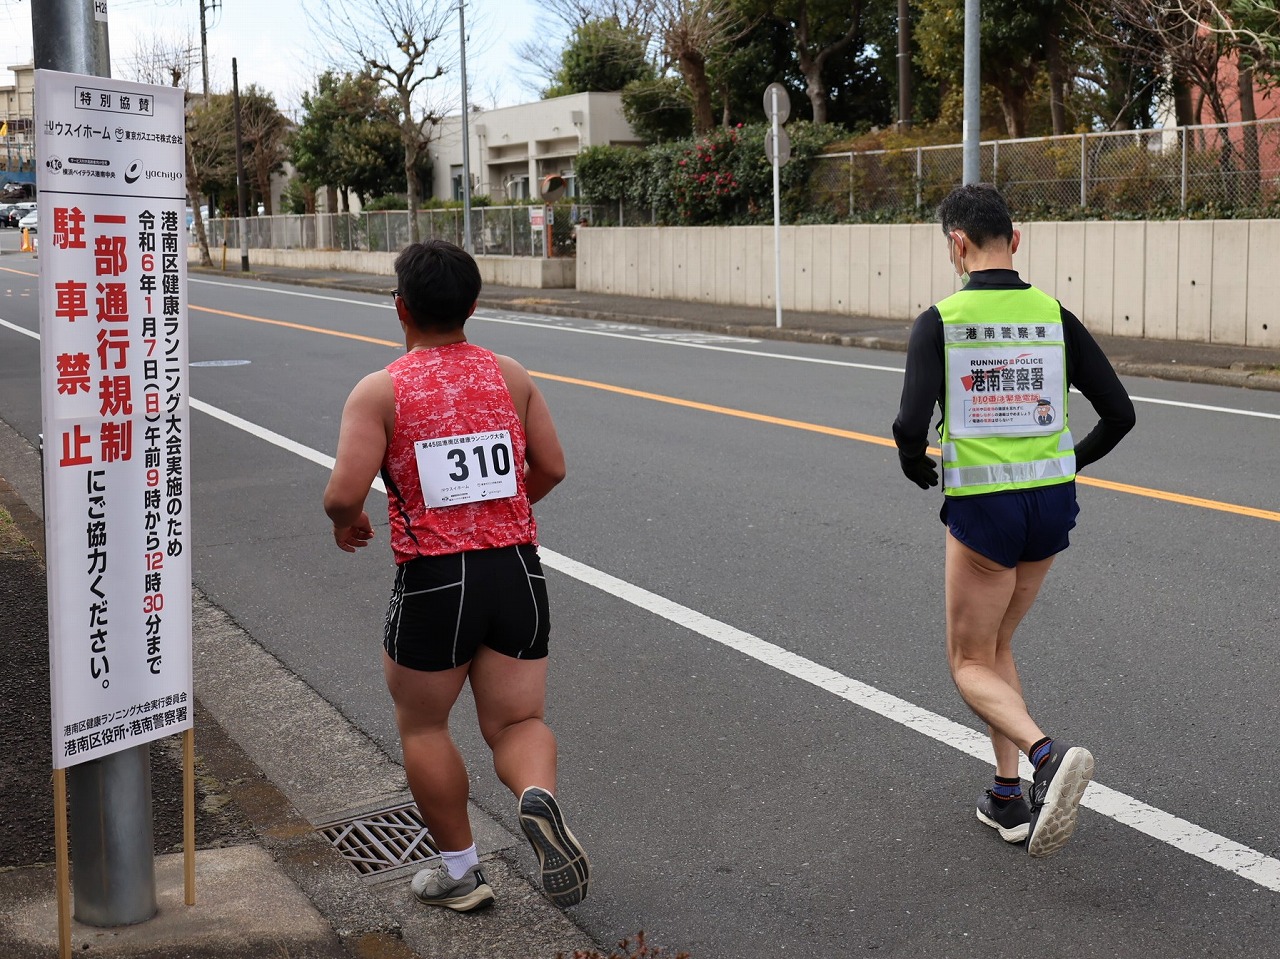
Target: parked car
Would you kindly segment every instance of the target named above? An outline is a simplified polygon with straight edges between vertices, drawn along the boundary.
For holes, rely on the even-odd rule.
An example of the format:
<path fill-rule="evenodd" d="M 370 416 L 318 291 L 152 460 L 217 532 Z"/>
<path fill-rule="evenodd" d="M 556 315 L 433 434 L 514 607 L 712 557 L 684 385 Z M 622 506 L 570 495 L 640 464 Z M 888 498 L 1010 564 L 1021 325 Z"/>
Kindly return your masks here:
<path fill-rule="evenodd" d="M 5 203 L 0 205 L 0 227 L 11 227 L 10 214 L 18 207 L 13 203 Z"/>
<path fill-rule="evenodd" d="M 8 215 L 8 226 L 14 227 L 18 227 L 20 220 L 28 214 L 36 209 L 36 202 L 22 202 L 15 205 Z"/>
<path fill-rule="evenodd" d="M 37 232 L 38 228 L 37 223 L 38 215 L 38 211 L 33 209 L 29 212 L 20 220 L 18 225 L 20 229 L 25 229 L 31 232 Z"/>

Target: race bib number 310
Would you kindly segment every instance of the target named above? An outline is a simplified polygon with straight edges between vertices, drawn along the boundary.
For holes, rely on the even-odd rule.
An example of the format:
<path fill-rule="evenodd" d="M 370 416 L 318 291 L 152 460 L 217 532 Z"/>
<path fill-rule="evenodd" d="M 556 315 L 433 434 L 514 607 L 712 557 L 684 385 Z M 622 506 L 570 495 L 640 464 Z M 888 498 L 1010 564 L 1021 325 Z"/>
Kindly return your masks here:
<path fill-rule="evenodd" d="M 421 440 L 415 443 L 416 460 L 425 502 L 429 508 L 513 497 L 518 493 L 510 431 L 502 430 L 461 436 Z"/>

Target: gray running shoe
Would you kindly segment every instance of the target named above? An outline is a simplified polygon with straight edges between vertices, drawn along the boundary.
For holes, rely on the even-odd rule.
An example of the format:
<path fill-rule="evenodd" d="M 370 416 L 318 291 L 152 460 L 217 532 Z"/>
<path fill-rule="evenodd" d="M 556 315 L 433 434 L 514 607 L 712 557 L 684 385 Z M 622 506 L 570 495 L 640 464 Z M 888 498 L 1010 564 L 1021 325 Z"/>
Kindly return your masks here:
<path fill-rule="evenodd" d="M 557 803 L 551 793 L 540 787 L 529 787 L 522 794 L 520 800 L 520 818 L 521 826 L 539 861 L 544 890 L 557 906 L 564 907 L 575 905 L 585 899 L 589 878 L 589 862 L 585 852 L 565 823 Z"/>
<path fill-rule="evenodd" d="M 986 789 L 978 801 L 976 811 L 978 820 L 998 831 L 1001 838 L 1010 843 L 1024 843 L 1029 833 L 1030 810 L 1026 800 L 1020 796 L 1007 801 L 996 801 L 992 789 Z"/>
<path fill-rule="evenodd" d="M 411 887 L 414 894 L 424 904 L 440 906 L 459 912 L 468 912 L 492 905 L 495 899 L 493 891 L 487 882 L 479 865 L 472 866 L 459 880 L 452 878 L 445 864 L 441 861 L 437 865 L 419 871 L 412 880 Z"/>
<path fill-rule="evenodd" d="M 1077 825 L 1078 806 L 1094 773 L 1094 758 L 1087 748 L 1062 744 L 1055 740 L 1052 745 L 1050 755 L 1036 771 L 1030 793 L 1030 823 L 1027 852 L 1033 857 L 1045 857 L 1057 852 L 1068 841 Z"/>

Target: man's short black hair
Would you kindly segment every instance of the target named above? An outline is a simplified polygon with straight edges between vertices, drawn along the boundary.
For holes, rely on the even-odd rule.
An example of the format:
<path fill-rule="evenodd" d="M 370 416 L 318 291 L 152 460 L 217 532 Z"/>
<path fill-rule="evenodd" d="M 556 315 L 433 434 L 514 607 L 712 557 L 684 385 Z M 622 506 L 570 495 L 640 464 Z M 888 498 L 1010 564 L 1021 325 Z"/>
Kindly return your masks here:
<path fill-rule="evenodd" d="M 437 239 L 409 245 L 396 258 L 394 268 L 397 276 L 399 293 L 415 324 L 421 330 L 451 331 L 462 328 L 481 290 L 481 274 L 473 257 L 457 245 Z"/>
<path fill-rule="evenodd" d="M 989 240 L 997 237 L 1011 243 L 1013 238 L 1013 226 L 1011 216 L 1005 200 L 993 186 L 985 184 L 969 184 L 954 189 L 939 205 L 937 213 L 944 236 L 955 230 L 962 230 L 974 245 L 981 249 Z"/>

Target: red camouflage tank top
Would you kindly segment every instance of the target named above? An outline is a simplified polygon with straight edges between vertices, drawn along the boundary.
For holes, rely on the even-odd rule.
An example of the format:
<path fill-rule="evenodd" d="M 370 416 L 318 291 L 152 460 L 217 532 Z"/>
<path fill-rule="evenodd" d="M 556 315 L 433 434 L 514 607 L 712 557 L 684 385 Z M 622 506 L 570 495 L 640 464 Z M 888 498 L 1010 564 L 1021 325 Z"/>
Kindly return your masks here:
<path fill-rule="evenodd" d="M 386 367 L 393 380 L 395 403 L 394 430 L 380 471 L 387 490 L 391 546 L 397 564 L 417 557 L 536 543 L 536 527 L 525 489 L 526 436 L 494 353 L 472 344 L 463 342 L 429 349 L 412 350 Z M 415 445 L 419 441 L 479 434 L 502 430 L 510 431 L 516 496 L 428 508 L 424 498 Z"/>

